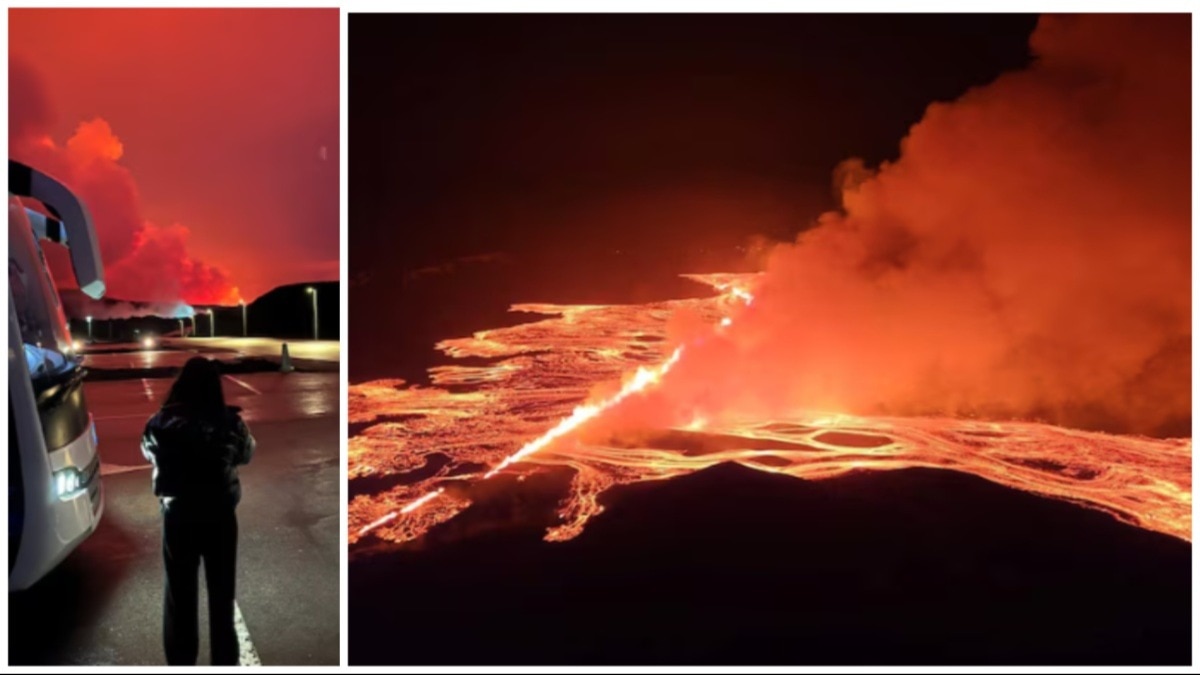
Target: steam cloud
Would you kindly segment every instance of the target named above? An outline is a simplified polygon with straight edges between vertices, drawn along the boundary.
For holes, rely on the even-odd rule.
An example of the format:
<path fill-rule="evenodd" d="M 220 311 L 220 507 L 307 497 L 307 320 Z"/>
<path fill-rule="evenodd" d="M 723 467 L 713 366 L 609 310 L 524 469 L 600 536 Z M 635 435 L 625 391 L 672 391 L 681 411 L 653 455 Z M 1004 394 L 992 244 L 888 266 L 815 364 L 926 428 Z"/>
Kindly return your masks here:
<path fill-rule="evenodd" d="M 195 314 L 195 309 L 186 303 L 177 301 L 141 302 L 125 301 L 117 301 L 105 299 L 95 300 L 77 291 L 68 290 L 61 293 L 65 312 L 72 317 L 78 318 L 90 316 L 97 320 L 138 318 L 146 317 L 172 318 L 177 319 L 192 318 Z"/>
<path fill-rule="evenodd" d="M 1033 419 L 1113 431 L 1190 435 L 1191 400 L 1190 28 L 1188 16 L 1044 16 L 1030 40 L 1034 64 L 970 91 L 952 103 L 933 103 L 903 141 L 899 158 L 872 171 L 853 159 L 834 172 L 843 196 L 843 210 L 824 214 L 792 243 L 772 250 L 756 299 L 725 338 L 710 339 L 686 357 L 655 399 L 681 416 L 809 408 L 857 413 L 944 414 Z"/>
<path fill-rule="evenodd" d="M 93 217 L 106 270 L 109 297 L 163 303 L 236 304 L 240 293 L 222 269 L 189 256 L 187 244 L 189 229 L 181 224 L 158 225 L 145 220 L 134 175 L 120 163 L 125 149 L 106 120 L 98 118 L 80 123 L 65 145 L 58 145 L 49 133 L 56 115 L 41 80 L 29 64 L 10 54 L 9 73 L 10 109 L 9 147 L 11 157 L 51 174 L 69 186 L 85 201 Z M 60 246 L 46 246 L 46 255 L 57 283 L 64 286 L 74 281 L 67 254 Z"/>

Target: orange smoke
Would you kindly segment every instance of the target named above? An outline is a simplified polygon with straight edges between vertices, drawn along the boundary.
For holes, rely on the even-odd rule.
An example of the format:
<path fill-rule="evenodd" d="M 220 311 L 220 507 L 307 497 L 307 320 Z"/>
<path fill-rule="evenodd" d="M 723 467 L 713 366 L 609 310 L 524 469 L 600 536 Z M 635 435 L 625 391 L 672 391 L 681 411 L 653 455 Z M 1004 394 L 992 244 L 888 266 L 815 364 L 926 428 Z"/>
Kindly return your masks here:
<path fill-rule="evenodd" d="M 182 301 L 191 304 L 236 304 L 241 295 L 222 268 L 197 259 L 188 252 L 189 227 L 176 223 L 161 226 L 145 219 L 135 177 L 121 162 L 126 149 L 106 120 L 99 118 L 81 122 L 63 146 L 50 137 L 51 107 L 34 71 L 17 57 L 10 61 L 10 103 L 14 122 L 10 127 L 10 156 L 61 179 L 83 199 L 92 214 L 105 264 L 109 297 L 128 300 L 166 302 Z M 59 286 L 74 287 L 74 278 L 64 249 L 48 245 L 47 258 Z"/>
<path fill-rule="evenodd" d="M 857 160 L 841 168 L 843 211 L 824 214 L 792 244 L 779 246 L 769 257 L 756 302 L 735 333 L 684 360 L 669 384 L 676 408 L 697 408 L 702 415 L 781 412 L 817 408 L 863 413 L 940 414 L 1035 419 L 1088 428 L 1184 436 L 1190 433 L 1190 41 L 1188 17 L 1152 16 L 1043 17 L 1030 42 L 1037 59 L 1028 70 L 1006 74 L 950 103 L 934 103 L 902 142 L 900 158 L 866 174 Z"/>

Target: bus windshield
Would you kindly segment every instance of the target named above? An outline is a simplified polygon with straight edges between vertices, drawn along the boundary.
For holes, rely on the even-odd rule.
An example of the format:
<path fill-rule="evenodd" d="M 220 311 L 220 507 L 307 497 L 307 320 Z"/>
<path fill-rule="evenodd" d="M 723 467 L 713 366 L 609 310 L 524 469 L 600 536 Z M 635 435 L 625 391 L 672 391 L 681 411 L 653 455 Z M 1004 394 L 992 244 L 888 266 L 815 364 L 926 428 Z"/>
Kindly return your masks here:
<path fill-rule="evenodd" d="M 26 363 L 36 392 L 43 385 L 60 382 L 80 365 L 57 292 L 39 244 L 35 241 L 21 201 L 10 196 L 9 269 L 9 289 L 23 344 Z"/>

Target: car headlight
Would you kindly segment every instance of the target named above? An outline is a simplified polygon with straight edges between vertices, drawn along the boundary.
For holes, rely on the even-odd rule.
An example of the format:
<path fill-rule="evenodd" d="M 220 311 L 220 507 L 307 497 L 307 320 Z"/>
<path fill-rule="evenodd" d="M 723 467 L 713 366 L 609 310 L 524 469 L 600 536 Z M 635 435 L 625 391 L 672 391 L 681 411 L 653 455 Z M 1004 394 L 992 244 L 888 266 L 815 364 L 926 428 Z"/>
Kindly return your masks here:
<path fill-rule="evenodd" d="M 79 470 L 73 467 L 69 467 L 53 473 L 54 486 L 57 498 L 61 500 L 71 499 L 79 493 L 83 487 L 83 475 Z"/>

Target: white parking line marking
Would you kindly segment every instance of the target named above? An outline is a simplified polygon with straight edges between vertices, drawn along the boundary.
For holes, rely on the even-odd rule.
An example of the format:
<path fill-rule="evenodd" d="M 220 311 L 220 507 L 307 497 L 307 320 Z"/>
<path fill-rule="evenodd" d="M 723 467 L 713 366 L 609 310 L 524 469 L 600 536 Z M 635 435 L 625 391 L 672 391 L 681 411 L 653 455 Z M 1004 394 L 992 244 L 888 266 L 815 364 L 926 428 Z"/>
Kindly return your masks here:
<path fill-rule="evenodd" d="M 235 600 L 234 608 L 235 612 L 235 629 L 237 634 L 239 646 L 239 665 L 244 666 L 261 666 L 262 664 L 256 649 L 252 641 L 242 613 L 239 606 Z"/>
<path fill-rule="evenodd" d="M 230 375 L 225 375 L 226 378 L 246 389 L 257 395 L 261 395 L 262 392 L 242 380 L 237 378 Z"/>
<path fill-rule="evenodd" d="M 153 400 L 153 393 L 148 380 L 146 378 L 142 378 L 141 381 L 142 382 L 145 394 L 148 400 Z"/>

